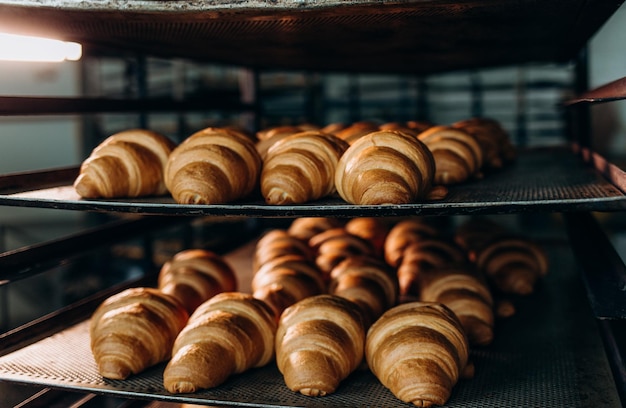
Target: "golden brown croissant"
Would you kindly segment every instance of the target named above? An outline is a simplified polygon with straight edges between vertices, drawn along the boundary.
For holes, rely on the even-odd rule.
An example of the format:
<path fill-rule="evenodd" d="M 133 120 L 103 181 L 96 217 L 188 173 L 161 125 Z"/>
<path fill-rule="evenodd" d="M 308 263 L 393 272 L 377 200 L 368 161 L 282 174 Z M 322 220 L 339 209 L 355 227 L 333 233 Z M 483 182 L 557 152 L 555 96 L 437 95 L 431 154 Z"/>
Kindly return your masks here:
<path fill-rule="evenodd" d="M 86 160 L 81 164 L 79 176 L 74 182 L 74 188 L 81 197 L 92 198 L 134 197 L 166 194 L 167 190 L 164 183 L 164 170 L 169 156 L 175 147 L 174 143 L 165 136 L 148 130 L 138 129 L 133 129 L 120 132 L 110 136 L 97 146 Z"/>
<path fill-rule="evenodd" d="M 420 289 L 421 276 L 426 272 L 451 266 L 464 265 L 468 262 L 464 252 L 452 242 L 442 237 L 436 237 L 419 240 L 411 244 L 405 249 L 402 261 L 397 269 L 397 273 L 400 287 L 400 293 L 404 296 L 414 297 L 419 295 Z"/>
<path fill-rule="evenodd" d="M 158 286 L 161 291 L 178 299 L 190 314 L 203 302 L 221 292 L 231 292 L 237 290 L 237 279 L 231 266 L 219 255 L 211 251 L 200 249 L 189 249 L 178 252 L 168 261 L 163 264 L 158 277 Z"/>
<path fill-rule="evenodd" d="M 537 281 L 547 273 L 549 264 L 545 251 L 537 244 L 531 240 L 523 237 L 500 237 L 479 251 L 477 255 L 476 262 L 477 269 L 484 274 L 491 283 L 501 292 L 510 294 L 527 295 L 533 292 Z"/>
<path fill-rule="evenodd" d="M 369 327 L 385 311 L 396 304 L 398 297 L 398 282 L 395 272 L 383 260 L 370 256 L 353 256 L 346 259 L 333 268 L 330 275 L 329 293 L 348 299 L 358 305 L 362 311 L 365 327 Z"/>
<path fill-rule="evenodd" d="M 247 294 L 236 292 L 224 292 L 215 296 L 199 306 L 189 319 L 188 323 L 179 334 L 172 349 L 172 356 L 163 373 L 163 384 L 169 393 L 192 393 L 202 389 L 215 387 L 226 381 L 229 376 L 243 372 L 251 368 L 264 366 L 274 358 L 274 343 L 276 324 L 272 311 L 265 303 Z"/>
<path fill-rule="evenodd" d="M 207 128 L 193 134 L 181 143 L 170 155 L 165 171 L 165 182 L 175 201 L 182 204 L 219 204 L 228 203 L 246 197 L 257 187 L 261 168 L 261 159 L 252 140 L 246 136 L 233 130 L 224 128 Z"/>
<path fill-rule="evenodd" d="M 458 318 L 464 328 L 470 344 L 483 346 L 491 343 L 494 336 L 494 314 L 493 310 L 494 304 L 491 293 L 486 283 L 470 270 L 468 266 L 457 266 L 428 271 L 421 275 L 419 299 L 425 302 L 439 302 L 450 308 Z"/>
<path fill-rule="evenodd" d="M 422 218 L 409 218 L 400 221 L 391 228 L 385 240 L 384 247 L 384 256 L 387 263 L 393 267 L 397 268 L 402 261 L 406 248 L 413 243 L 428 238 L 440 236 L 440 231 L 433 225 Z"/>
<path fill-rule="evenodd" d="M 413 135 L 396 131 L 376 131 L 361 137 L 348 148 L 339 161 L 335 176 L 335 184 L 338 194 L 348 203 L 359 205 L 401 204 L 413 203 L 426 199 L 431 190 L 435 173 L 435 164 L 432 154 L 428 148 Z"/>
<path fill-rule="evenodd" d="M 393 307 L 383 314 L 370 328 L 367 333 L 365 354 L 368 365 L 376 377 L 400 400 L 422 407 L 445 404 L 458 380 L 468 361 L 469 346 L 461 324 L 451 310 L 440 303 L 410 302 Z"/>
<path fill-rule="evenodd" d="M 326 285 L 321 271 L 311 262 L 298 255 L 284 255 L 262 264 L 254 274 L 251 285 L 254 297 L 262 300 L 272 308 L 278 318 L 285 309 L 295 303 L 305 298 L 326 292 Z"/>
<path fill-rule="evenodd" d="M 378 130 L 378 125 L 373 122 L 367 121 L 361 121 L 359 122 L 355 122 L 341 129 L 335 131 L 334 134 L 341 139 L 345 141 L 350 145 L 352 144 L 361 137 L 367 134 Z"/>
<path fill-rule="evenodd" d="M 108 298 L 95 310 L 90 321 L 90 346 L 100 374 L 105 378 L 123 380 L 169 358 L 175 338 L 185 325 L 189 316 L 183 306 L 174 298 L 161 292 L 155 288 L 138 287 L 125 290 Z"/>
<path fill-rule="evenodd" d="M 340 220 L 336 218 L 326 217 L 304 217 L 293 220 L 288 229 L 288 234 L 308 243 L 311 238 L 316 235 L 329 229 L 343 227 L 344 223 Z"/>
<path fill-rule="evenodd" d="M 390 228 L 389 224 L 386 221 L 379 217 L 358 217 L 349 220 L 345 225 L 345 228 L 347 232 L 358 236 L 371 242 L 373 247 L 374 247 L 376 256 L 383 257 L 385 241 Z"/>
<path fill-rule="evenodd" d="M 434 180 L 435 184 L 441 184 L 445 185 L 461 183 L 471 178 L 478 176 L 483 164 L 482 150 L 475 138 L 462 130 L 453 128 L 449 126 L 440 125 L 431 127 L 416 136 L 431 150 L 435 162 L 436 170 Z"/>
<path fill-rule="evenodd" d="M 282 315 L 277 329 L 275 346 L 276 352 L 276 362 L 288 388 L 308 396 L 324 396 L 334 392 L 342 380 L 357 368 L 362 361 L 365 338 L 365 329 L 358 308 L 350 301 L 341 297 L 324 294 L 305 299 L 286 309 Z"/>
<path fill-rule="evenodd" d="M 348 147 L 347 143 L 332 134 L 327 134 L 316 131 L 308 131 L 291 135 L 273 144 L 269 149 L 264 159 L 260 182 L 261 192 L 266 202 L 271 205 L 299 204 L 319 199 L 330 195 L 335 192 L 334 177 L 336 167 L 340 158 Z"/>
<path fill-rule="evenodd" d="M 483 162 L 486 167 L 495 168 L 500 168 L 508 162 L 514 160 L 516 155 L 516 151 L 507 133 L 497 121 L 489 118 L 480 118 L 476 117 L 456 122 L 451 126 L 462 130 L 474 137 L 481 147 L 483 154 Z"/>
<path fill-rule="evenodd" d="M 315 259 L 315 263 L 322 272 L 327 280 L 329 277 L 331 270 L 343 260 L 352 256 L 363 255 L 375 256 L 375 250 L 370 242 L 356 235 L 350 234 L 343 228 L 334 228 L 316 235 L 309 240 L 309 244 L 314 251 Z"/>
<path fill-rule="evenodd" d="M 302 257 L 306 260 L 312 262 L 314 258 L 312 250 L 305 241 L 299 239 L 289 234 L 286 230 L 278 229 L 272 229 L 264 234 L 257 242 L 255 248 L 252 263 L 253 272 L 255 272 L 264 264 L 276 258 L 286 255 L 298 255 Z"/>

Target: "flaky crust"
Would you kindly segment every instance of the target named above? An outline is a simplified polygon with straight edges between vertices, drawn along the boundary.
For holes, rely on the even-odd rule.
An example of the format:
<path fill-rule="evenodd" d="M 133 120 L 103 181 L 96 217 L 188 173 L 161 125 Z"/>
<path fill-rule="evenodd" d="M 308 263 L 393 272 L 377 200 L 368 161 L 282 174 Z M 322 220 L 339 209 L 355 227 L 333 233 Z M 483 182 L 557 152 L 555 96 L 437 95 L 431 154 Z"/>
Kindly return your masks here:
<path fill-rule="evenodd" d="M 435 164 L 432 154 L 428 148 L 413 135 L 396 131 L 376 131 L 361 137 L 348 148 L 339 161 L 335 176 L 335 185 L 340 196 L 348 203 L 359 205 L 404 204 L 417 202 L 425 200 L 432 187 L 435 170 Z"/>
<path fill-rule="evenodd" d="M 320 295 L 304 299 L 285 310 L 281 317 L 277 331 L 275 344 L 277 365 L 288 388 L 308 396 L 323 396 L 334 392 L 342 381 L 362 363 L 365 337 L 365 329 L 358 309 L 351 301 L 338 296 Z"/>
<path fill-rule="evenodd" d="M 365 354 L 368 365 L 376 377 L 400 400 L 422 407 L 445 404 L 468 361 L 469 347 L 461 324 L 451 310 L 440 303 L 412 302 L 396 306 L 383 314 L 370 328 L 367 333 Z"/>
<path fill-rule="evenodd" d="M 140 287 L 128 289 L 106 299 L 91 316 L 89 332 L 91 349 L 100 373 L 103 377 L 110 379 L 123 380 L 169 358 L 174 340 L 186 323 L 189 316 L 185 309 L 176 299 L 153 288 Z"/>
<path fill-rule="evenodd" d="M 261 158 L 255 147 L 254 142 L 248 137 L 234 130 L 225 128 L 206 128 L 192 135 L 186 139 L 174 150 L 170 156 L 165 169 L 165 183 L 175 201 L 182 204 L 217 204 L 228 203 L 249 196 L 258 185 L 261 168 Z"/>
<path fill-rule="evenodd" d="M 163 373 L 164 386 L 169 393 L 192 393 L 202 389 L 213 388 L 225 382 L 229 376 L 243 372 L 253 367 L 260 367 L 270 362 L 274 356 L 274 340 L 276 325 L 272 311 L 265 303 L 247 294 L 236 292 L 225 292 L 217 295 L 199 306 L 189 319 L 188 323 L 177 337 L 172 349 L 172 356 Z"/>
<path fill-rule="evenodd" d="M 163 264 L 158 277 L 158 286 L 161 291 L 178 299 L 190 314 L 202 303 L 219 293 L 236 291 L 238 282 L 234 271 L 224 258 L 212 251 L 201 249 L 188 249 L 177 253 L 168 261 Z"/>
<path fill-rule="evenodd" d="M 141 129 L 131 129 L 111 135 L 96 147 L 81 165 L 79 175 L 74 182 L 74 188 L 81 197 L 88 198 L 98 198 L 133 197 L 157 195 L 164 195 L 167 191 L 164 181 L 164 171 L 168 158 L 175 146 L 173 142 L 165 136 L 152 131 Z"/>

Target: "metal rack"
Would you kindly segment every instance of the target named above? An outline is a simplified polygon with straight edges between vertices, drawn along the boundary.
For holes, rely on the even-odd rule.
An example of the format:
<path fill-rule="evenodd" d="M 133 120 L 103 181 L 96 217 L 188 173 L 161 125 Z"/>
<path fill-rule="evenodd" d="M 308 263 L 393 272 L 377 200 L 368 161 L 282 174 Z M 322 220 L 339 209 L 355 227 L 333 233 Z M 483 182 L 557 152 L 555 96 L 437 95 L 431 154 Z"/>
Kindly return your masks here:
<path fill-rule="evenodd" d="M 266 206 L 259 197 L 228 205 L 198 206 L 178 205 L 167 197 L 137 200 L 86 200 L 77 198 L 70 185 L 78 170 L 75 166 L 0 176 L 0 205 L 78 211 L 104 217 L 97 227 L 73 236 L 1 254 L 0 285 L 43 273 L 56 265 L 67 264 L 97 247 L 108 248 L 115 239 L 131 230 L 141 238 L 141 261 L 149 260 L 144 277 L 115 285 L 49 315 L 0 335 L 0 382 L 44 389 L 19 406 L 45 406 L 55 399 L 74 400 L 77 407 L 122 398 L 121 406 L 151 406 L 159 402 L 276 407 L 312 405 L 311 401 L 284 391 L 274 365 L 254 372 L 217 389 L 190 396 L 171 396 L 159 389 L 159 367 L 127 383 L 102 382 L 85 358 L 84 320 L 99 301 L 124 286 L 148 282 L 154 275 L 155 234 L 172 227 L 181 227 L 177 245 L 190 245 L 189 229 L 197 221 L 211 220 L 208 230 L 220 231 L 220 224 L 241 226 L 242 235 L 235 241 L 212 240 L 210 245 L 229 255 L 234 262 L 246 263 L 245 252 L 231 250 L 276 220 L 304 216 L 441 216 L 563 214 L 570 240 L 564 235 L 549 243 L 557 267 L 536 296 L 524 302 L 525 314 L 499 325 L 501 335 L 492 348 L 472 352 L 478 366 L 490 367 L 457 388 L 449 405 L 457 407 L 531 404 L 562 406 L 584 406 L 586 399 L 614 407 L 624 400 L 623 350 L 618 347 L 626 302 L 614 288 L 625 281 L 623 264 L 616 256 L 599 256 L 597 248 L 612 252 L 590 212 L 623 212 L 626 208 L 626 179 L 622 170 L 588 150 L 584 104 L 620 99 L 621 81 L 586 95 L 583 80 L 579 87 L 580 99 L 568 100 L 582 130 L 573 138 L 578 144 L 525 149 L 512 167 L 475 182 L 452 188 L 445 200 L 406 205 L 375 207 L 348 205 L 336 197 L 300 206 Z M 421 78 L 458 69 L 477 69 L 533 62 L 565 63 L 579 58 L 587 40 L 622 3 L 618 1 L 526 1 L 518 2 L 370 1 L 366 0 L 305 2 L 285 0 L 270 2 L 190 1 L 186 2 L 42 1 L 0 1 L 0 21 L 5 27 L 83 42 L 90 57 L 153 55 L 162 58 L 185 58 L 244 66 L 243 92 L 217 91 L 218 102 L 206 96 L 178 98 L 146 95 L 140 69 L 137 96 L 124 97 L 45 98 L 0 96 L 0 115 L 81 114 L 136 112 L 145 125 L 148 113 L 218 110 L 256 115 L 250 123 L 258 124 L 263 111 L 258 98 L 258 75 L 264 68 L 318 72 L 409 74 Z M 367 372 L 359 372 L 346 384 L 344 393 L 314 402 L 315 406 L 359 405 L 400 406 Z M 585 273 L 584 286 L 571 271 L 579 266 Z M 583 57 L 578 60 L 578 80 L 585 68 Z M 592 308 L 579 300 L 588 292 Z M 84 353 L 69 353 L 65 346 Z M 259 397 L 259 385 L 266 387 Z"/>

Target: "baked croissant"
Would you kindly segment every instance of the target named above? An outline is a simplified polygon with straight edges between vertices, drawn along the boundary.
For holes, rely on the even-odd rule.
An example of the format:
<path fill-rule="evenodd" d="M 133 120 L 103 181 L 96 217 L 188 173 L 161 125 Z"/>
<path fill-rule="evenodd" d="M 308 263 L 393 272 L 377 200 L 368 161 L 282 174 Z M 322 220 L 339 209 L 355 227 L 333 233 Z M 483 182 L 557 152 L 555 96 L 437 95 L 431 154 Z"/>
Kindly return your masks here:
<path fill-rule="evenodd" d="M 168 158 L 175 146 L 173 142 L 165 136 L 152 131 L 140 129 L 133 129 L 124 131 L 111 135 L 96 147 L 81 165 L 79 174 L 74 183 L 75 190 L 83 198 L 95 198 L 134 197 L 156 195 L 162 195 L 168 192 L 164 183 L 164 171 Z"/>
<path fill-rule="evenodd" d="M 200 305 L 189 319 L 188 323 L 177 337 L 172 349 L 172 356 L 163 373 L 163 385 L 169 393 L 192 393 L 202 389 L 213 388 L 225 382 L 231 375 L 241 373 L 251 368 L 264 366 L 274 358 L 274 343 L 276 324 L 272 311 L 265 303 L 247 294 L 236 292 L 225 292 L 217 295 Z"/>
<path fill-rule="evenodd" d="M 410 302 L 393 307 L 383 314 L 370 328 L 367 333 L 365 354 L 368 365 L 376 377 L 400 400 L 422 407 L 445 404 L 458 380 L 468 361 L 469 348 L 466 336 L 458 319 L 450 309 L 440 303 Z"/>
<path fill-rule="evenodd" d="M 203 302 L 221 292 L 231 292 L 237 290 L 237 280 L 234 270 L 219 254 L 203 249 L 189 249 L 177 253 L 168 261 L 163 264 L 158 277 L 158 287 L 162 292 L 177 298 L 190 314 Z"/>
<path fill-rule="evenodd" d="M 498 122 L 489 118 L 480 118 L 476 117 L 460 121 L 452 124 L 452 127 L 460 129 L 474 137 L 481 147 L 483 154 L 483 162 L 486 167 L 493 168 L 500 168 L 510 161 L 514 160 L 516 155 L 516 150 L 512 144 L 508 135 Z"/>
<path fill-rule="evenodd" d="M 314 264 L 298 255 L 285 255 L 263 263 L 253 276 L 251 284 L 254 297 L 262 300 L 272 308 L 277 319 L 286 308 L 305 298 L 326 292 L 326 285 L 322 274 Z"/>
<path fill-rule="evenodd" d="M 463 250 L 450 241 L 442 237 L 424 239 L 413 243 L 405 249 L 402 261 L 397 269 L 397 274 L 399 282 L 400 292 L 403 296 L 413 297 L 419 295 L 420 289 L 421 278 L 423 274 L 429 271 L 445 268 L 452 266 L 464 265 L 468 262 Z"/>
<path fill-rule="evenodd" d="M 387 263 L 393 267 L 397 268 L 402 261 L 406 248 L 413 243 L 422 240 L 426 238 L 437 237 L 441 235 L 439 230 L 428 222 L 421 218 L 410 218 L 400 221 L 391 228 L 386 237 L 384 245 L 384 256 Z"/>
<path fill-rule="evenodd" d="M 471 178 L 478 176 L 483 164 L 482 150 L 475 138 L 462 130 L 453 128 L 448 126 L 441 125 L 431 127 L 416 136 L 431 150 L 435 162 L 436 170 L 434 178 L 434 183 L 439 184 L 448 185 L 461 183 Z"/>
<path fill-rule="evenodd" d="M 413 135 L 396 131 L 376 131 L 361 137 L 352 144 L 345 152 L 339 161 L 335 175 L 335 184 L 338 194 L 348 203 L 359 205 L 402 204 L 412 203 L 426 199 L 431 191 L 435 172 L 435 164 L 432 154 L 426 146 Z"/>
<path fill-rule="evenodd" d="M 185 325 L 189 316 L 183 306 L 174 298 L 161 292 L 155 288 L 138 287 L 125 290 L 106 299 L 92 314 L 89 329 L 91 350 L 97 364 L 99 373 L 105 378 L 119 380 L 125 379 L 169 358 L 175 338 Z"/>
<path fill-rule="evenodd" d="M 193 134 L 185 140 L 172 152 L 167 163 L 165 171 L 165 183 L 176 202 L 183 204 L 221 204 L 231 202 L 247 196 L 257 187 L 261 168 L 261 159 L 252 140 L 243 134 L 227 128 L 207 128 Z"/>
<path fill-rule="evenodd" d="M 549 263 L 545 251 L 537 244 L 529 239 L 521 237 L 500 237 L 477 253 L 476 266 L 499 291 L 510 294 L 527 295 L 533 292 L 536 284 L 539 279 L 547 274 Z"/>
<path fill-rule="evenodd" d="M 307 261 L 313 262 L 314 258 L 312 250 L 307 243 L 289 234 L 286 230 L 278 229 L 272 229 L 266 233 L 257 241 L 252 261 L 253 272 L 255 272 L 263 265 L 272 260 L 285 255 L 299 255 Z"/>
<path fill-rule="evenodd" d="M 385 311 L 396 304 L 398 297 L 398 281 L 394 270 L 389 267 L 383 260 L 369 256 L 353 256 L 346 259 L 331 270 L 328 293 L 346 298 L 359 306 L 362 312 L 365 327 L 369 327 Z"/>
<path fill-rule="evenodd" d="M 304 217 L 300 218 L 293 220 L 288 229 L 288 234 L 308 243 L 311 238 L 316 235 L 327 230 L 344 226 L 344 223 L 340 220 L 336 218 L 326 217 Z"/>
<path fill-rule="evenodd" d="M 347 232 L 367 240 L 372 243 L 377 257 L 382 257 L 384 252 L 384 246 L 386 238 L 390 228 L 387 222 L 379 217 L 357 217 L 349 220 L 344 227 Z"/>
<path fill-rule="evenodd" d="M 419 299 L 425 302 L 439 302 L 450 308 L 458 318 L 466 333 L 470 345 L 486 346 L 492 342 L 494 335 L 494 302 L 490 291 L 486 283 L 475 274 L 471 272 L 468 265 L 431 270 L 421 275 Z"/>
<path fill-rule="evenodd" d="M 334 177 L 336 167 L 340 158 L 348 147 L 348 144 L 334 135 L 322 133 L 317 131 L 309 131 L 294 134 L 274 143 L 269 149 L 264 159 L 260 182 L 261 192 L 266 202 L 271 205 L 299 204 L 323 198 L 335 192 Z"/>
<path fill-rule="evenodd" d="M 283 375 L 286 386 L 293 391 L 309 396 L 323 396 L 333 393 L 341 382 L 360 365 L 363 359 L 363 351 L 366 333 L 358 308 L 350 301 L 338 296 L 324 294 L 304 299 L 285 310 L 280 319 L 276 335 L 275 347 L 277 367 Z"/>
<path fill-rule="evenodd" d="M 316 235 L 309 240 L 309 244 L 314 251 L 315 263 L 328 280 L 331 271 L 334 267 L 347 258 L 358 255 L 364 255 L 375 256 L 375 251 L 372 245 L 369 241 L 358 236 L 349 233 L 343 228 L 334 228 Z"/>

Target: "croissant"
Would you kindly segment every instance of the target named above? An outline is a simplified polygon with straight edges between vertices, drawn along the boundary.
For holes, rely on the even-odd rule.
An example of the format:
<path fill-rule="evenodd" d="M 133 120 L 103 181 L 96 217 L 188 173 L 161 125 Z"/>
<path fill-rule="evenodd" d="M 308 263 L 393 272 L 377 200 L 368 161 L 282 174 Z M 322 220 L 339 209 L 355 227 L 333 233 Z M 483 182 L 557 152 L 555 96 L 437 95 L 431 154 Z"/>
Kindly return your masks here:
<path fill-rule="evenodd" d="M 420 287 L 419 300 L 426 302 L 438 302 L 447 306 L 457 316 L 465 331 L 470 345 L 486 346 L 492 342 L 494 335 L 493 331 L 494 325 L 494 301 L 486 283 L 475 274 L 466 266 L 458 266 L 428 271 L 420 276 Z"/>
<path fill-rule="evenodd" d="M 370 369 L 383 385 L 389 389 L 400 400 L 422 407 L 445 404 L 458 380 L 468 361 L 469 347 L 468 342 L 460 322 L 451 310 L 440 303 L 410 302 L 393 307 L 384 313 L 369 329 L 366 337 L 365 356 Z"/>
<path fill-rule="evenodd" d="M 333 393 L 341 382 L 362 363 L 365 338 L 365 329 L 358 308 L 350 301 L 338 296 L 323 294 L 304 299 L 285 310 L 281 317 L 276 334 L 275 348 L 277 365 L 284 378 L 286 386 L 293 391 L 309 396 L 323 396 Z"/>
<path fill-rule="evenodd" d="M 450 241 L 441 237 L 434 237 L 421 240 L 413 243 L 406 248 L 400 265 L 397 269 L 397 273 L 400 289 L 400 293 L 404 296 L 415 296 L 419 294 L 421 277 L 425 272 L 452 266 L 464 265 L 468 262 L 463 250 Z"/>
<path fill-rule="evenodd" d="M 346 259 L 333 268 L 330 275 L 329 293 L 346 298 L 359 306 L 362 311 L 365 327 L 369 327 L 385 311 L 396 304 L 398 296 L 398 281 L 394 271 L 382 260 L 369 256 L 353 256 Z"/>
<path fill-rule="evenodd" d="M 163 373 L 163 385 L 169 393 L 192 393 L 202 389 L 213 388 L 225 382 L 229 376 L 243 372 L 251 368 L 264 366 L 273 359 L 276 324 L 272 311 L 265 303 L 247 294 L 236 292 L 222 292 L 200 305 L 191 316 L 188 323 L 177 337 L 172 348 L 172 356 Z"/>
<path fill-rule="evenodd" d="M 383 257 L 385 241 L 390 228 L 387 222 L 385 222 L 381 217 L 358 217 L 349 220 L 345 225 L 345 230 L 349 233 L 360 237 L 369 241 L 374 248 L 376 256 Z"/>
<path fill-rule="evenodd" d="M 237 287 L 237 280 L 234 270 L 222 257 L 215 253 L 204 249 L 189 249 L 177 253 L 168 261 L 163 264 L 158 277 L 158 286 L 161 291 L 178 299 L 187 311 L 191 314 L 200 304 L 219 293 L 235 291 Z"/>
<path fill-rule="evenodd" d="M 361 137 L 378 130 L 378 125 L 372 122 L 368 121 L 362 121 L 358 122 L 355 122 L 341 129 L 335 131 L 334 134 L 341 139 L 345 141 L 350 145 L 352 144 Z"/>
<path fill-rule="evenodd" d="M 396 131 L 376 131 L 361 137 L 352 144 L 345 152 L 339 161 L 335 175 L 335 186 L 342 199 L 349 203 L 359 205 L 400 204 L 413 203 L 427 198 L 431 190 L 435 171 L 435 164 L 432 154 L 426 146 L 413 135 Z"/>
<path fill-rule="evenodd" d="M 272 308 L 278 318 L 287 307 L 305 298 L 326 292 L 326 285 L 322 274 L 314 264 L 298 255 L 285 255 L 263 263 L 253 276 L 251 285 L 254 297 L 262 300 Z"/>
<path fill-rule="evenodd" d="M 337 218 L 325 217 L 303 217 L 293 220 L 288 229 L 288 234 L 304 241 L 308 243 L 311 238 L 316 235 L 327 230 L 340 227 L 343 227 L 344 223 Z"/>
<path fill-rule="evenodd" d="M 536 284 L 539 279 L 547 274 L 549 265 L 546 253 L 539 245 L 529 239 L 521 237 L 501 237 L 482 249 L 477 255 L 476 263 L 477 269 L 483 273 L 499 291 L 510 294 L 527 295 L 533 292 Z"/>
<path fill-rule="evenodd" d="M 96 147 L 81 165 L 79 174 L 74 183 L 75 190 L 82 198 L 93 198 L 134 197 L 166 194 L 167 190 L 164 183 L 164 171 L 168 158 L 175 146 L 167 137 L 152 131 L 140 129 L 133 129 L 124 131 L 111 135 Z"/>
<path fill-rule="evenodd" d="M 484 165 L 489 168 L 500 168 L 508 162 L 514 160 L 516 155 L 516 151 L 510 140 L 509 136 L 497 121 L 487 118 L 471 118 L 451 124 L 452 127 L 462 130 L 474 137 L 481 147 L 483 154 Z"/>
<path fill-rule="evenodd" d="M 257 187 L 261 168 L 261 159 L 252 140 L 246 136 L 233 130 L 224 128 L 207 128 L 193 134 L 185 140 L 174 150 L 170 156 L 165 169 L 165 183 L 176 202 L 183 204 L 219 204 L 231 202 L 242 198 L 248 195 Z"/>
<path fill-rule="evenodd" d="M 97 364 L 99 373 L 104 377 L 110 379 L 123 380 L 169 358 L 175 338 L 185 325 L 189 316 L 183 306 L 174 298 L 161 292 L 155 288 L 138 287 L 125 290 L 106 299 L 91 316 L 89 329 L 91 350 Z"/>
<path fill-rule="evenodd" d="M 316 235 L 309 240 L 309 244 L 314 252 L 316 264 L 323 274 L 328 279 L 332 269 L 342 261 L 347 258 L 358 255 L 364 255 L 375 256 L 375 250 L 370 242 L 356 235 L 350 234 L 343 228 L 334 228 Z"/>
<path fill-rule="evenodd" d="M 299 204 L 323 198 L 335 192 L 334 177 L 336 167 L 340 158 L 349 145 L 345 142 L 332 134 L 326 134 L 316 131 L 308 131 L 290 135 L 275 143 L 270 147 L 264 160 L 260 182 L 262 194 L 267 204 L 274 205 Z"/>
<path fill-rule="evenodd" d="M 421 218 L 409 218 L 401 221 L 394 225 L 387 234 L 384 245 L 384 256 L 387 263 L 393 267 L 398 267 L 402 261 L 406 248 L 413 243 L 427 238 L 440 236 L 440 231 L 428 222 Z"/>
<path fill-rule="evenodd" d="M 253 271 L 257 271 L 261 266 L 274 259 L 286 255 L 299 255 L 307 261 L 314 261 L 312 250 L 307 243 L 289 234 L 286 230 L 278 229 L 271 229 L 257 241 L 252 261 L 252 265 Z"/>
<path fill-rule="evenodd" d="M 436 170 L 434 178 L 434 183 L 446 185 L 462 183 L 473 177 L 477 177 L 483 164 L 482 151 L 480 146 L 474 137 L 461 130 L 446 126 L 441 125 L 431 127 L 416 136 L 431 150 L 435 162 Z"/>

